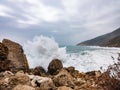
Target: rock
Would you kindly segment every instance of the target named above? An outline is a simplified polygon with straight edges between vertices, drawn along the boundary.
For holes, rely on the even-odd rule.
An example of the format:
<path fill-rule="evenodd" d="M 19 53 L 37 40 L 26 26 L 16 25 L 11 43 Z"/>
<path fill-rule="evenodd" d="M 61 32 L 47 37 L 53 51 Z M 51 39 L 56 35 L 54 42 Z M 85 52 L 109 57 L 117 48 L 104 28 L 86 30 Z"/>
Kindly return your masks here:
<path fill-rule="evenodd" d="M 53 82 L 51 78 L 38 76 L 32 75 L 28 75 L 28 76 L 31 80 L 31 82 L 32 86 L 37 87 L 38 87 L 45 88 L 46 87 L 46 88 L 52 86 L 54 86 Z M 42 86 L 41 87 L 41 85 L 42 85 Z M 43 90 L 44 90 L 44 89 L 43 88 Z M 44 87 L 44 86 L 45 86 L 45 87 Z"/>
<path fill-rule="evenodd" d="M 25 75 L 23 71 L 18 71 L 20 72 L 17 72 L 13 78 L 10 79 L 13 81 L 15 81 L 16 84 L 23 84 L 24 85 L 25 84 L 30 85 L 30 79 L 26 74 Z"/>
<path fill-rule="evenodd" d="M 97 77 L 101 76 L 101 72 L 99 71 L 89 71 L 91 72 L 86 72 L 87 75 Z"/>
<path fill-rule="evenodd" d="M 32 72 L 34 75 L 45 76 L 46 72 L 43 67 L 39 66 L 37 67 L 35 67 L 32 71 Z"/>
<path fill-rule="evenodd" d="M 9 52 L 7 58 L 9 61 L 10 59 L 13 65 L 13 66 L 12 70 L 15 72 L 16 72 L 20 70 L 28 71 L 29 69 L 28 63 L 26 57 L 22 48 L 22 46 L 15 42 L 11 41 L 7 39 L 4 39 L 2 42 L 8 49 Z"/>
<path fill-rule="evenodd" d="M 13 73 L 9 71 L 6 71 L 3 73 L 4 77 L 10 77 L 15 75 Z"/>
<path fill-rule="evenodd" d="M 74 90 L 72 88 L 64 86 L 61 86 L 60 88 L 59 86 L 57 90 Z"/>
<path fill-rule="evenodd" d="M 9 71 L 6 71 L 2 73 L 3 75 L 4 76 L 0 78 L 0 90 L 12 90 L 12 88 L 13 88 L 17 85 L 19 84 L 24 85 L 31 85 L 29 77 L 21 71 L 20 71 L 15 74 L 13 74 L 13 73 Z"/>
<path fill-rule="evenodd" d="M 52 80 L 48 79 L 50 80 L 47 80 L 41 83 L 40 86 L 40 90 L 56 90 L 56 88 Z"/>
<path fill-rule="evenodd" d="M 58 73 L 61 68 L 62 70 L 63 66 L 61 61 L 57 59 L 53 59 L 50 63 L 48 67 L 48 73 L 51 73 L 49 74 L 54 75 Z"/>
<path fill-rule="evenodd" d="M 8 53 L 8 49 L 5 45 L 0 42 L 0 60 L 3 60 L 7 59 Z"/>
<path fill-rule="evenodd" d="M 20 84 L 16 86 L 11 90 L 34 90 L 36 89 L 32 87 L 27 85 L 20 85 Z"/>
<path fill-rule="evenodd" d="M 74 85 L 73 78 L 70 74 L 69 72 L 68 74 L 68 71 L 64 69 L 63 69 L 53 78 L 53 82 L 56 84 L 54 85 L 58 87 L 61 86 L 67 86 L 73 88 L 74 88 Z"/>
<path fill-rule="evenodd" d="M 2 61 L 0 59 L 0 72 L 8 70 L 11 70 L 12 66 L 13 66 L 10 60 L 6 60 Z"/>
<path fill-rule="evenodd" d="M 75 67 L 71 66 L 67 68 L 68 72 L 73 73 L 75 71 Z"/>

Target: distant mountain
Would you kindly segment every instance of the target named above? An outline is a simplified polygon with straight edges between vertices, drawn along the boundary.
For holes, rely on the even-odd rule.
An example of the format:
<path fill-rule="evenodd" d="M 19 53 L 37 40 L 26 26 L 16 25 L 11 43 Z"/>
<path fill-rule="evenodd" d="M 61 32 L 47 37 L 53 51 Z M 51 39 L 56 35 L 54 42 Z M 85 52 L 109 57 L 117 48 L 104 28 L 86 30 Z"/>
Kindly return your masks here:
<path fill-rule="evenodd" d="M 97 37 L 93 39 L 82 42 L 76 45 L 84 45 L 97 46 L 105 46 L 116 47 L 120 47 L 120 28 L 118 28 L 118 29 L 110 33 Z"/>

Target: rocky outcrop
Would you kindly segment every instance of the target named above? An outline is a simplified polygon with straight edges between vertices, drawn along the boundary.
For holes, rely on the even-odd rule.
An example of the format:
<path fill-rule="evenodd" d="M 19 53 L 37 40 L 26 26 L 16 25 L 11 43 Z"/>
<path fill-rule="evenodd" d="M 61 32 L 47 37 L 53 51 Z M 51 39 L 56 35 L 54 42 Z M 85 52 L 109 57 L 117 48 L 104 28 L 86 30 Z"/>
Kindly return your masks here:
<path fill-rule="evenodd" d="M 11 41 L 7 39 L 4 39 L 2 42 L 8 49 L 9 52 L 7 56 L 7 59 L 10 60 L 13 65 L 11 66 L 13 67 L 12 70 L 16 72 L 17 71 L 19 70 L 28 71 L 29 69 L 28 63 L 26 57 L 22 48 L 22 46 L 15 42 Z M 5 49 L 6 51 L 8 50 L 6 49 Z"/>
<path fill-rule="evenodd" d="M 60 69 L 64 68 L 63 67 L 62 63 L 59 59 L 55 59 L 51 61 L 48 67 L 48 73 L 51 73 L 49 74 L 54 75 L 58 73 Z"/>

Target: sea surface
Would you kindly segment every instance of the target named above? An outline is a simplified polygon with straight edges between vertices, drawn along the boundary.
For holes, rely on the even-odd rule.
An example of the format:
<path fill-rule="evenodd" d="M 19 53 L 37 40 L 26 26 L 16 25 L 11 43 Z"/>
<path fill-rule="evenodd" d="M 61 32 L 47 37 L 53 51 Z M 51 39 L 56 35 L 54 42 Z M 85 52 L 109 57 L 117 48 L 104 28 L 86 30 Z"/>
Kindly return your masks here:
<path fill-rule="evenodd" d="M 43 36 L 37 36 L 31 41 L 26 42 L 24 45 L 25 52 L 27 56 L 28 62 L 31 68 L 38 66 L 42 66 L 43 67 L 47 70 L 47 68 L 52 59 L 57 58 L 61 60 L 63 64 L 64 67 L 73 66 L 75 67 L 75 69 L 80 71 L 81 72 L 85 72 L 95 70 L 100 70 L 104 71 L 108 66 L 113 64 L 113 63 L 117 62 L 118 53 L 120 53 L 120 48 L 108 47 L 90 46 L 83 46 L 67 45 L 58 45 L 58 43 L 53 39 L 55 38 L 51 38 Z"/>

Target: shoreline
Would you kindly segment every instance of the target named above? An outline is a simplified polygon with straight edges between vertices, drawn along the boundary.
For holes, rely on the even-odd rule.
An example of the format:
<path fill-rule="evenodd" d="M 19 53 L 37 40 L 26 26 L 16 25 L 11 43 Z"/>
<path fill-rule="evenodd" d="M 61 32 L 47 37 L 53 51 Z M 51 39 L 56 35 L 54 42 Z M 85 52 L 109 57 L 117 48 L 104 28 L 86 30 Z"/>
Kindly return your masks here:
<path fill-rule="evenodd" d="M 109 66 L 106 72 L 96 71 L 85 72 L 81 72 L 75 69 L 76 68 L 72 66 L 68 67 L 63 67 L 61 60 L 57 59 L 53 59 L 49 64 L 47 68 L 48 68 L 48 71 L 46 72 L 43 67 L 39 66 L 32 69 L 29 68 L 29 63 L 28 65 L 27 59 L 25 55 L 21 45 L 15 42 L 6 39 L 5 38 L 1 44 L 0 42 L 0 90 L 119 90 L 120 88 L 120 71 L 119 73 L 120 66 L 120 62 L 116 63 L 113 65 Z M 110 73 L 114 71 L 118 74 L 111 76 L 110 77 Z"/>

